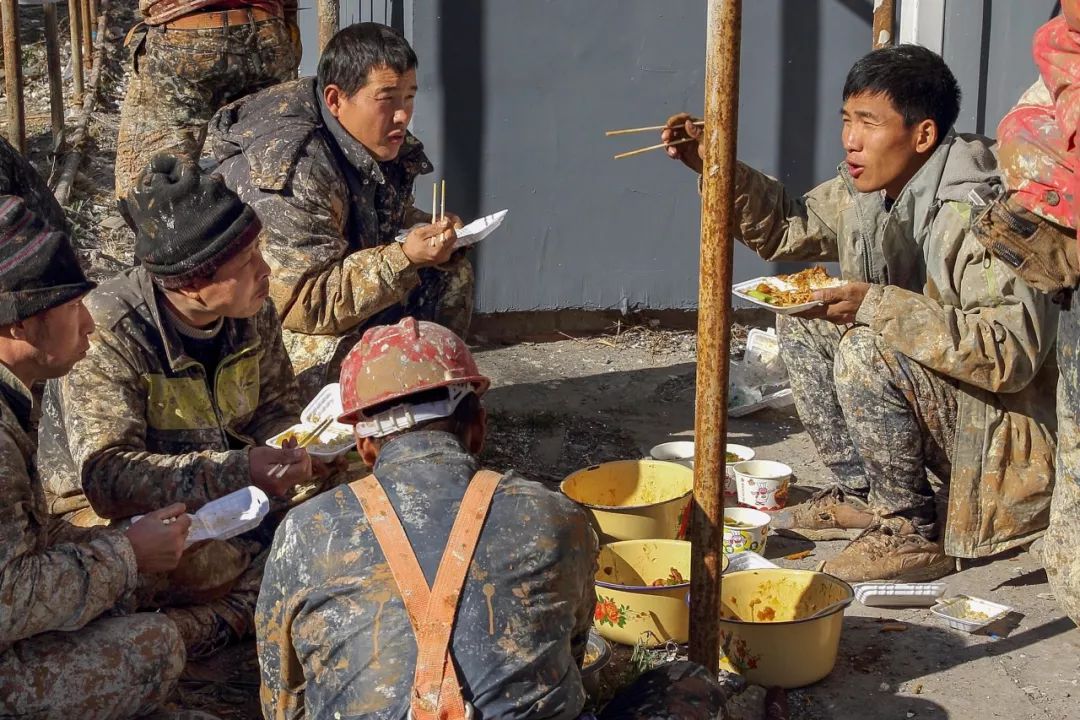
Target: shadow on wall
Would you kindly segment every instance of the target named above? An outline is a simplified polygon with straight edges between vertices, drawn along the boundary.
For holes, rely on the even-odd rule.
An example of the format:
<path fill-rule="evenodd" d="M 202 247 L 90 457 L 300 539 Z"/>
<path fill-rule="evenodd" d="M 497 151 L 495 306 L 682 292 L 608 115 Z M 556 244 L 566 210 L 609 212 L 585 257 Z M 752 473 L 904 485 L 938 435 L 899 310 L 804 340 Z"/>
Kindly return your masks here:
<path fill-rule="evenodd" d="M 484 34 L 485 0 L 440 0 L 438 4 L 439 29 L 438 33 L 440 82 L 442 90 L 442 136 L 445 140 L 441 165 L 433 177 L 446 180 L 454 211 L 464 219 L 480 216 L 482 190 L 477 158 L 482 158 L 485 127 Z M 418 197 L 424 197 L 422 187 L 417 189 Z"/>

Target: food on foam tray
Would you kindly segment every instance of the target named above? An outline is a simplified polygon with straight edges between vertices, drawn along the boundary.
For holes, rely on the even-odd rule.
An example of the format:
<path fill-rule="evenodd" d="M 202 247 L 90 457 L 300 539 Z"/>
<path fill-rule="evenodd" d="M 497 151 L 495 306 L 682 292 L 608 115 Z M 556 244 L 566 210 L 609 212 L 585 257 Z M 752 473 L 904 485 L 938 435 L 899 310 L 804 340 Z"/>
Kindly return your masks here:
<path fill-rule="evenodd" d="M 812 302 L 812 295 L 815 290 L 836 287 L 842 284 L 841 280 L 829 276 L 823 267 L 818 266 L 792 274 L 779 276 L 775 278 L 790 288 L 786 289 L 770 282 L 763 282 L 745 293 L 752 297 L 778 307 L 787 307 Z"/>
<path fill-rule="evenodd" d="M 311 450 L 320 451 L 331 451 L 335 450 L 344 443 L 351 440 L 351 434 L 347 432 L 332 432 L 327 431 L 322 434 L 317 441 L 310 442 L 306 447 Z M 306 438 L 308 431 L 304 430 L 289 430 L 280 437 L 280 446 L 283 447 L 291 441 L 299 443 Z"/>

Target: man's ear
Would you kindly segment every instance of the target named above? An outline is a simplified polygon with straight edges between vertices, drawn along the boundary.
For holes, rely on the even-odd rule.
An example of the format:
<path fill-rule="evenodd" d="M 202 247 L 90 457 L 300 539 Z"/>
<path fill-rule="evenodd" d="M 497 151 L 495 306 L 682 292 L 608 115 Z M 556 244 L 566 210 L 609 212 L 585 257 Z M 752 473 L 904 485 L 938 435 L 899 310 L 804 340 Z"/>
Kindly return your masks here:
<path fill-rule="evenodd" d="M 469 427 L 467 441 L 467 448 L 471 455 L 479 455 L 482 451 L 485 443 L 487 427 L 487 411 L 482 405 Z"/>
<path fill-rule="evenodd" d="M 371 438 L 363 437 L 356 437 L 354 430 L 354 435 L 358 452 L 364 463 L 370 468 L 374 467 L 375 462 L 379 453 L 379 447 Z"/>
<path fill-rule="evenodd" d="M 324 101 L 331 113 L 335 118 L 339 117 L 341 106 L 346 98 L 345 94 L 336 84 L 330 84 L 323 89 L 323 97 Z"/>
<path fill-rule="evenodd" d="M 31 333 L 27 325 L 27 320 L 21 320 L 13 323 L 3 328 L 0 328 L 0 334 L 11 338 L 12 339 L 27 342 Z"/>
<path fill-rule="evenodd" d="M 940 138 L 937 126 L 934 120 L 927 118 L 916 124 L 915 133 L 915 152 L 922 154 L 927 154 L 935 149 Z"/>

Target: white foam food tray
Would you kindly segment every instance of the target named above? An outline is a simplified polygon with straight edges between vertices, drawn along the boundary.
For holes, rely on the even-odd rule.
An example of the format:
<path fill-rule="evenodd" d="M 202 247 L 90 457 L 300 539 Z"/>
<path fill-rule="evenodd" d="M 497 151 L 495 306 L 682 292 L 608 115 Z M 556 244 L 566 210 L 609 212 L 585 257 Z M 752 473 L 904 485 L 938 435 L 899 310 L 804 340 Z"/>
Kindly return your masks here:
<path fill-rule="evenodd" d="M 286 438 L 292 436 L 299 440 L 312 430 L 327 417 L 336 417 L 342 413 L 339 383 L 333 383 L 324 387 L 304 409 L 301 414 L 299 423 L 269 439 L 267 445 L 280 448 Z M 313 457 L 320 459 L 333 459 L 350 451 L 355 445 L 351 426 L 333 421 L 316 441 L 307 446 L 308 453 Z"/>
<path fill-rule="evenodd" d="M 970 633 L 976 632 L 1001 619 L 1013 611 L 1012 607 L 965 595 L 959 595 L 939 602 L 930 609 L 932 613 L 945 621 L 952 628 Z"/>
<path fill-rule="evenodd" d="M 928 607 L 935 604 L 945 591 L 946 586 L 942 583 L 907 583 L 885 582 L 866 582 L 854 585 L 856 599 L 864 605 L 875 607 Z"/>
<path fill-rule="evenodd" d="M 823 304 L 819 302 L 811 302 L 788 306 L 776 306 L 747 294 L 761 283 L 770 284 L 782 290 L 790 290 L 794 287 L 778 277 L 760 277 L 735 284 L 732 289 L 733 295 L 752 304 L 769 310 L 778 314 L 792 315 Z M 843 281 L 837 280 L 835 287 L 842 285 Z"/>

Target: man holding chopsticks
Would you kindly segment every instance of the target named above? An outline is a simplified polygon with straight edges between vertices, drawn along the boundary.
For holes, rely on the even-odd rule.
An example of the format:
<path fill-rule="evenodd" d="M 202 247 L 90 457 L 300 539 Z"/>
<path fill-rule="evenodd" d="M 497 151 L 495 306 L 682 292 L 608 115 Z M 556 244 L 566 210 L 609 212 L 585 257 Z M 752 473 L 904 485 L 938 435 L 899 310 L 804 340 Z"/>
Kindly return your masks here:
<path fill-rule="evenodd" d="M 824 570 L 852 581 L 880 579 L 929 580 L 950 572 L 953 557 L 983 558 L 1032 541 L 1045 531 L 1054 474 L 1054 362 L 1045 362 L 1053 349 L 1057 311 L 1050 298 L 1033 289 L 987 252 L 971 232 L 971 220 L 1000 184 L 990 139 L 951 132 L 959 111 L 960 92 L 952 73 L 938 54 L 912 44 L 876 50 L 854 64 L 843 92 L 842 141 L 846 156 L 835 177 L 801 197 L 790 195 L 779 182 L 740 163 L 736 175 L 735 210 L 740 240 L 768 261 L 839 261 L 845 285 L 814 293 L 821 305 L 801 318 L 777 317 L 781 348 L 789 370 L 798 413 L 837 483 L 812 501 L 778 515 L 775 524 L 814 539 L 857 534 L 853 542 Z M 668 143 L 700 137 L 701 130 L 683 115 L 673 117 L 661 138 Z M 703 167 L 699 143 L 685 142 L 667 151 L 700 173 Z M 935 491 L 927 471 L 942 481 L 945 491 Z"/>
<path fill-rule="evenodd" d="M 325 47 L 316 76 L 272 87 L 222 108 L 211 123 L 211 145 L 225 182 L 257 211 L 264 225 L 263 250 L 271 268 L 270 291 L 283 322 L 285 342 L 303 391 L 309 396 L 336 379 L 341 360 L 367 327 L 393 323 L 405 316 L 436 321 L 465 336 L 473 310 L 473 268 L 463 252 L 455 252 L 455 231 L 461 221 L 438 200 L 429 213 L 416 206 L 414 180 L 433 169 L 419 141 L 408 132 L 417 86 L 415 52 L 396 30 L 376 23 L 360 23 L 342 29 Z"/>
<path fill-rule="evenodd" d="M 86 302 L 97 327 L 85 358 L 63 379 L 47 386 L 40 435 L 48 511 L 80 526 L 113 523 L 180 501 L 193 513 L 208 502 L 253 484 L 279 499 L 312 478 L 312 461 L 305 450 L 267 447 L 265 441 L 299 421 L 300 399 L 274 308 L 268 299 L 268 269 L 258 250 L 259 220 L 218 177 L 202 174 L 197 165 L 171 156 L 157 156 L 139 179 L 122 208 L 136 233 L 135 267 L 102 284 Z M 137 598 L 141 608 L 161 608 L 179 628 L 190 658 L 206 655 L 250 632 L 268 534 L 261 528 L 231 540 L 199 543 L 186 550 L 177 570 L 141 582 Z"/>

